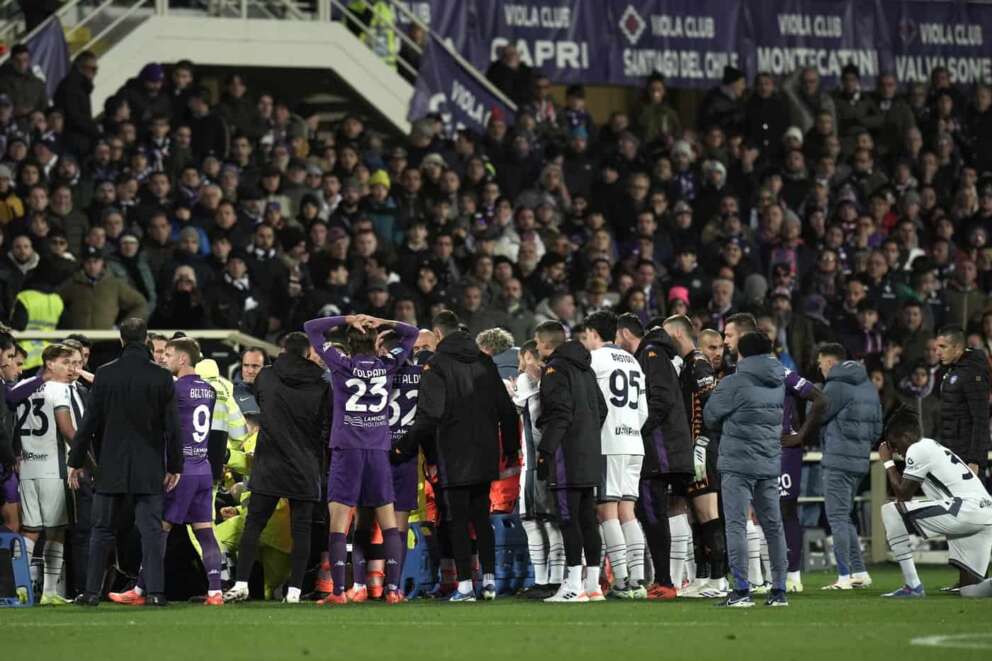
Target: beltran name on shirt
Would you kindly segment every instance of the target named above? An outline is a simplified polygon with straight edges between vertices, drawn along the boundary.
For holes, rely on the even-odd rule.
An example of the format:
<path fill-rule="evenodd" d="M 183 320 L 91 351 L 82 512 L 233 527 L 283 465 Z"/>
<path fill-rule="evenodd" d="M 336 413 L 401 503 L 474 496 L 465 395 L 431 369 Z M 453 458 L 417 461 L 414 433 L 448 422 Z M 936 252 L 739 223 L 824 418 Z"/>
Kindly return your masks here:
<path fill-rule="evenodd" d="M 192 388 L 188 391 L 190 399 L 216 399 L 216 391 L 212 388 Z"/>

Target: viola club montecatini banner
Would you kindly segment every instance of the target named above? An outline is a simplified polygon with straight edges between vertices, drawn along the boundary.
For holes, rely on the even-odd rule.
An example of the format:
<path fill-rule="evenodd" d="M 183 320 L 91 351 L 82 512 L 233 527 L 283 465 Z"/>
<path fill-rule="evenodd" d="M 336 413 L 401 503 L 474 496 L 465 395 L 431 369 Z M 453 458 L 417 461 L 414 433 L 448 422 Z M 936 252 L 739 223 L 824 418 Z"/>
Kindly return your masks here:
<path fill-rule="evenodd" d="M 802 67 L 814 66 L 829 83 L 836 82 L 845 64 L 856 64 L 868 85 L 882 72 L 893 72 L 902 83 L 926 81 L 935 67 L 947 67 L 955 83 L 992 82 L 992 4 L 959 0 L 458 0 L 412 0 L 404 4 L 475 67 L 484 72 L 503 46 L 511 42 L 519 49 L 523 62 L 548 74 L 557 83 L 640 85 L 650 73 L 659 72 L 675 87 L 706 88 L 719 83 L 725 64 L 742 68 L 750 79 L 760 70 L 784 76 Z"/>

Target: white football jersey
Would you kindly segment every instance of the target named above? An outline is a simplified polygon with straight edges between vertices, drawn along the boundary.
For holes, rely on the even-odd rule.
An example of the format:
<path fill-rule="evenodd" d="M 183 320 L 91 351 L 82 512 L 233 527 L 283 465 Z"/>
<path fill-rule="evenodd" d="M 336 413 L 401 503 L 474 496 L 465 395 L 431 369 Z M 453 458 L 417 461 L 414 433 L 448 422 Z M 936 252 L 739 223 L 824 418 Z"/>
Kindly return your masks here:
<path fill-rule="evenodd" d="M 591 352 L 591 366 L 607 405 L 608 413 L 601 430 L 601 450 L 603 455 L 644 455 L 641 429 L 648 415 L 646 392 L 646 379 L 635 356 L 611 343 Z"/>
<path fill-rule="evenodd" d="M 924 495 L 933 500 L 962 499 L 966 503 L 985 511 L 979 522 L 983 523 L 992 518 L 992 500 L 981 482 L 965 463 L 951 451 L 932 439 L 924 438 L 910 446 L 906 453 L 905 460 L 904 478 L 914 479 L 921 482 Z M 970 512 L 977 508 L 967 507 L 962 509 Z"/>
<path fill-rule="evenodd" d="M 65 441 L 58 432 L 54 413 L 57 408 L 68 408 L 71 412 L 71 404 L 68 384 L 49 381 L 28 398 L 19 404 L 16 411 L 21 449 L 21 460 L 20 475 L 21 479 L 45 478 L 66 478 L 67 447 Z"/>

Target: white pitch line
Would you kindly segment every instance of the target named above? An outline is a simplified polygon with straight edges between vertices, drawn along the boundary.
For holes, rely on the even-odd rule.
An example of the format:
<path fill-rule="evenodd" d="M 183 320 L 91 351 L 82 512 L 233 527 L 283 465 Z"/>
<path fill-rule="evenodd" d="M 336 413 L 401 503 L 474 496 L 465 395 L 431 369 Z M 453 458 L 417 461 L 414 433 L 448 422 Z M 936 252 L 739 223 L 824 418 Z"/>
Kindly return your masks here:
<path fill-rule="evenodd" d="M 961 649 L 984 650 L 992 650 L 992 633 L 978 633 L 972 634 L 934 635 L 914 638 L 910 641 L 912 645 L 930 647 Z"/>
<path fill-rule="evenodd" d="M 61 622 L 7 622 L 0 625 L 0 630 L 12 628 L 91 627 L 159 626 L 163 624 L 153 619 L 139 621 L 104 620 L 88 622 L 69 621 Z M 493 620 L 468 621 L 460 620 L 449 621 L 398 622 L 384 621 L 362 621 L 361 626 L 372 626 L 449 627 L 453 625 L 492 626 Z M 572 621 L 561 623 L 553 623 L 528 620 L 526 621 L 500 621 L 499 625 L 542 627 L 601 626 L 603 621 Z M 643 621 L 625 621 L 624 625 L 659 627 L 712 627 L 721 625 L 712 621 L 703 622 Z M 356 623 L 352 620 L 340 621 L 329 618 L 310 622 L 294 620 L 272 623 L 281 626 L 291 626 L 296 627 L 337 625 L 350 627 Z M 746 622 L 748 627 L 821 627 L 837 624 L 826 622 Z M 221 625 L 225 622 L 208 622 L 200 620 L 192 622 L 182 622 L 181 627 L 204 627 Z M 736 622 L 728 621 L 725 625 L 736 625 Z"/>

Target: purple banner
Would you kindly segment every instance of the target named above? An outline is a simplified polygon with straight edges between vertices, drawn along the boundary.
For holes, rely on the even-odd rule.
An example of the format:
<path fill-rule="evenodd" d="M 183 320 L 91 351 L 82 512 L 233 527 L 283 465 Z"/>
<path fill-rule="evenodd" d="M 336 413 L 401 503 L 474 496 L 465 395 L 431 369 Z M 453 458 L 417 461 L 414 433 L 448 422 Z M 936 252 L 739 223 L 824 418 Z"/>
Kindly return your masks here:
<path fill-rule="evenodd" d="M 58 17 L 52 17 L 26 44 L 30 52 L 34 71 L 46 84 L 46 89 L 49 99 L 53 97 L 59 84 L 68 72 L 70 67 L 69 50 L 65 40 L 61 23 Z"/>
<path fill-rule="evenodd" d="M 506 124 L 513 125 L 514 113 L 472 75 L 437 39 L 431 37 L 424 51 L 414 94 L 408 116 L 412 121 L 433 112 L 440 113 L 449 132 L 461 128 L 468 128 L 478 133 L 483 133 L 493 112 L 501 113 Z"/>
<path fill-rule="evenodd" d="M 892 5 L 887 12 L 888 30 L 884 36 L 891 45 L 891 51 L 884 56 L 887 68 L 895 72 L 899 80 L 907 82 L 927 82 L 934 67 L 947 67 L 952 82 L 963 84 L 992 81 L 992 5 L 961 2 L 902 2 L 885 4 Z"/>
<path fill-rule="evenodd" d="M 992 81 L 992 4 L 951 0 L 603 0 L 582 2 L 565 0 L 408 0 L 404 4 L 480 71 L 485 71 L 507 42 L 517 45 L 523 62 L 548 74 L 555 82 L 638 86 L 652 72 L 661 72 L 674 87 L 707 88 L 719 82 L 724 64 L 741 67 L 750 79 L 760 70 L 783 76 L 802 66 L 814 66 L 830 83 L 837 79 L 844 64 L 856 63 L 869 86 L 881 71 L 893 71 L 902 82 L 925 80 L 935 66 L 947 66 L 956 82 Z"/>

